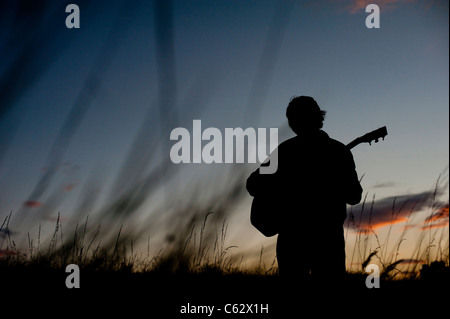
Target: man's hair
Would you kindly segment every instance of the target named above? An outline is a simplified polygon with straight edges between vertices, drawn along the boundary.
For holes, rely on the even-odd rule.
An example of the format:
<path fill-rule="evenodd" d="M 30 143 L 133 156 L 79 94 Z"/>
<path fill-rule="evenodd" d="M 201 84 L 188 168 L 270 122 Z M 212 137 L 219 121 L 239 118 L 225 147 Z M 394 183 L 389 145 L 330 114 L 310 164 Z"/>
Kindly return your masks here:
<path fill-rule="evenodd" d="M 294 132 L 298 134 L 298 132 L 306 130 L 320 130 L 323 126 L 323 122 L 325 118 L 326 111 L 320 109 L 317 103 L 312 97 L 306 96 L 296 96 L 291 99 L 286 111 L 286 115 L 288 119 L 289 125 Z"/>

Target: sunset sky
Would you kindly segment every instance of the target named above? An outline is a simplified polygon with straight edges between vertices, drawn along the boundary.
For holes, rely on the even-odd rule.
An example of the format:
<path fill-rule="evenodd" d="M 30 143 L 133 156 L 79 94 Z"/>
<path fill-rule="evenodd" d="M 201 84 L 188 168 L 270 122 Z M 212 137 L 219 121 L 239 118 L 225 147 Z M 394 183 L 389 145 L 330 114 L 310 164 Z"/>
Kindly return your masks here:
<path fill-rule="evenodd" d="M 355 219 L 348 220 L 347 255 L 352 257 L 357 236 L 372 227 L 384 239 L 390 222 L 396 223 L 390 234 L 393 245 L 403 230 L 407 231 L 399 258 L 409 259 L 424 231 L 435 230 L 438 237 L 445 230 L 448 251 L 449 76 L 449 1 L 387 0 L 373 1 L 355 0 L 301 1 L 234 0 L 196 1 L 118 1 L 25 2 L 9 1 L 0 3 L 0 47 L 2 58 L 0 68 L 0 222 L 12 211 L 11 228 L 16 236 L 36 235 L 38 225 L 53 227 L 58 211 L 67 230 L 88 215 L 114 233 L 121 224 L 131 237 L 147 239 L 149 235 L 162 242 L 188 223 L 193 214 L 200 217 L 212 210 L 219 215 L 217 225 L 226 217 L 228 225 L 227 245 L 239 246 L 234 252 L 250 257 L 258 255 L 263 244 L 268 261 L 274 258 L 274 238 L 266 239 L 253 228 L 249 221 L 251 198 L 245 191 L 245 179 L 258 164 L 172 164 L 168 154 L 174 142 L 169 139 L 170 131 L 178 126 L 192 130 L 193 119 L 201 119 L 203 128 L 278 128 L 280 142 L 294 135 L 286 127 L 285 108 L 293 95 L 311 95 L 327 113 L 323 130 L 344 144 L 369 131 L 387 125 L 388 136 L 377 144 L 356 146 L 352 151 L 367 199 L 363 216 L 359 205 L 351 210 Z M 67 3 L 77 3 L 81 11 L 80 29 L 66 29 Z M 380 29 L 367 29 L 365 8 L 370 2 L 380 6 Z M 430 204 L 439 177 L 434 211 Z M 374 242 L 367 249 L 375 249 L 378 243 Z M 347 266 L 358 261 L 356 256 Z"/>

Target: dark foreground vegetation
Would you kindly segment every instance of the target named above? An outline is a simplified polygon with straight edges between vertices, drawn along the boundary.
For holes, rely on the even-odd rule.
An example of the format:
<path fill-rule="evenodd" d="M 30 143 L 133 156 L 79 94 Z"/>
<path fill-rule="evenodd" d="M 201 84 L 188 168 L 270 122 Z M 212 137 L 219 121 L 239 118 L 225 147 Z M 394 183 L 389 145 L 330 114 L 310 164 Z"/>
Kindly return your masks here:
<path fill-rule="evenodd" d="M 10 213 L 0 226 L 0 279 L 2 318 L 7 318 L 9 314 L 23 317 L 44 312 L 50 317 L 71 316 L 145 318 L 249 318 L 260 319 L 344 316 L 361 318 L 370 315 L 388 317 L 423 314 L 435 315 L 444 311 L 449 296 L 450 278 L 448 258 L 448 228 L 434 229 L 430 227 L 418 240 L 417 251 L 413 257 L 424 262 L 402 271 L 400 267 L 404 261 L 396 258 L 399 247 L 404 240 L 405 230 L 393 247 L 393 253 L 387 252 L 388 240 L 383 241 L 373 233 L 361 233 L 356 238 L 354 251 L 362 251 L 360 259 L 361 271 L 349 273 L 342 282 L 323 273 L 318 278 L 299 281 L 279 276 L 275 261 L 268 268 L 261 263 L 252 269 L 242 267 L 229 253 L 236 247 L 226 245 L 227 226 L 224 220 L 220 230 L 207 233 L 207 214 L 204 218 L 199 231 L 195 232 L 193 225 L 179 241 L 173 241 L 171 249 L 163 252 L 140 254 L 133 251 L 133 244 L 119 231 L 108 244 L 101 240 L 98 232 L 89 232 L 88 222 L 63 238 L 61 221 L 58 215 L 54 231 L 48 242 L 41 241 L 40 227 L 38 237 L 33 239 L 28 234 L 28 247 L 19 250 L 14 241 L 14 234 L 9 227 Z M 366 264 L 380 261 L 380 277 L 379 288 L 367 288 L 368 273 L 362 272 Z M 66 282 L 74 274 L 65 268 L 72 264 L 79 266 L 79 288 L 68 288 Z M 370 236 L 375 236 L 380 248 L 373 250 L 364 247 Z M 434 260 L 429 257 L 432 247 L 442 247 Z M 432 208 L 430 216 L 434 216 L 436 209 Z M 212 307 L 216 310 L 207 313 Z"/>
<path fill-rule="evenodd" d="M 48 309 L 51 317 L 69 313 L 108 316 L 126 312 L 128 318 L 140 317 L 151 318 L 284 318 L 302 317 L 312 311 L 318 315 L 345 314 L 355 315 L 365 313 L 385 312 L 403 314 L 430 309 L 443 310 L 443 302 L 448 298 L 449 276 L 448 267 L 431 269 L 415 279 L 393 280 L 382 278 L 378 289 L 368 289 L 365 284 L 366 274 L 349 274 L 344 282 L 336 283 L 332 278 L 318 283 L 312 280 L 299 282 L 294 282 L 287 278 L 280 278 L 277 274 L 265 275 L 240 272 L 223 273 L 220 269 L 204 268 L 202 272 L 172 272 L 162 269 L 139 273 L 126 266 L 108 269 L 80 268 L 80 288 L 66 288 L 66 280 L 70 273 L 66 273 L 64 268 L 50 268 L 44 259 L 39 263 L 8 265 L 3 259 L 0 265 L 0 280 L 2 288 L 2 300 L 4 305 L 22 301 L 27 305 L 21 308 L 3 308 L 9 311 L 32 314 L 38 309 Z M 202 311 L 198 306 L 215 306 L 215 312 L 209 315 L 205 313 L 183 313 L 184 307 L 193 307 L 194 311 Z"/>

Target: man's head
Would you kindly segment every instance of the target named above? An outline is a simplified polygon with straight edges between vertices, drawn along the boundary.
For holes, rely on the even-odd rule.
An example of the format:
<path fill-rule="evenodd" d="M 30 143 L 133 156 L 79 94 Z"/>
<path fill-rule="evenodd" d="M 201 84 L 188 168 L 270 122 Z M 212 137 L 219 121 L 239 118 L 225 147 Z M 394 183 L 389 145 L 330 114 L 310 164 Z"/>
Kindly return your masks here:
<path fill-rule="evenodd" d="M 318 105 L 316 101 L 311 97 L 307 96 L 301 96 L 297 97 L 293 97 L 290 102 L 287 108 L 286 113 L 288 120 L 289 125 L 296 134 L 300 134 L 302 132 L 308 132 L 312 131 L 319 130 L 323 127 L 323 122 L 325 117 L 326 111 L 321 110 Z"/>

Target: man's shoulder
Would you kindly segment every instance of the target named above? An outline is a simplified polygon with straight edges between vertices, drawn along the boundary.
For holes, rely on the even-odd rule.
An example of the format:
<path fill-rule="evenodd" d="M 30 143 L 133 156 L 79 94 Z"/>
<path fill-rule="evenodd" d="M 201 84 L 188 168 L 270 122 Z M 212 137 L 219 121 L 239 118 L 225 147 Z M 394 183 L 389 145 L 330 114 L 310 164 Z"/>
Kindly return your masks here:
<path fill-rule="evenodd" d="M 279 147 L 283 148 L 287 148 L 296 144 L 308 142 L 319 143 L 326 143 L 330 145 L 332 147 L 338 149 L 347 149 L 345 144 L 335 139 L 330 137 L 327 133 L 323 131 L 319 131 L 319 133 L 313 138 L 312 139 L 307 137 L 295 136 L 286 140 L 279 144 Z"/>
<path fill-rule="evenodd" d="M 292 137 L 280 143 L 278 147 L 284 148 L 285 147 L 289 147 L 291 145 L 295 144 L 299 142 L 299 137 L 297 136 L 293 136 L 295 137 Z"/>

